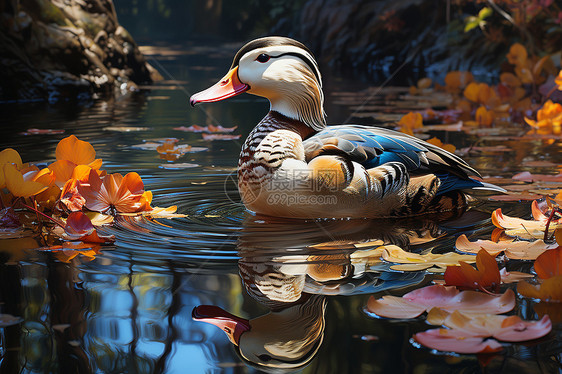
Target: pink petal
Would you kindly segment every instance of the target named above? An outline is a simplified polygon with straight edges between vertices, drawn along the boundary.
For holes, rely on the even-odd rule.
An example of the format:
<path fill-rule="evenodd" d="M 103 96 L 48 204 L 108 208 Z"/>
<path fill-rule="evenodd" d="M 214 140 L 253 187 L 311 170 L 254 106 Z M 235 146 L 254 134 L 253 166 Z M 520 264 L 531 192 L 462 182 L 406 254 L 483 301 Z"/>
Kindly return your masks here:
<path fill-rule="evenodd" d="M 379 299 L 375 299 L 372 295 L 368 301 L 367 308 L 368 311 L 382 317 L 404 319 L 415 318 L 422 314 L 425 310 L 424 306 L 417 305 L 406 300 L 400 297 L 392 296 L 384 296 Z"/>
<path fill-rule="evenodd" d="M 500 343 L 493 339 L 485 339 L 481 337 L 475 337 L 458 330 L 440 329 L 432 329 L 414 335 L 414 339 L 419 343 L 427 347 L 441 351 L 448 352 L 453 352 L 469 354 L 474 353 L 483 353 L 496 352 L 502 350 L 502 347 Z"/>
<path fill-rule="evenodd" d="M 518 320 L 511 325 L 505 326 L 505 320 L 500 330 L 494 333 L 494 337 L 500 340 L 510 342 L 518 342 L 536 339 L 547 335 L 552 329 L 552 324 L 547 314 L 540 321 L 524 321 L 515 315 L 507 318 L 512 321 L 516 319 Z"/>

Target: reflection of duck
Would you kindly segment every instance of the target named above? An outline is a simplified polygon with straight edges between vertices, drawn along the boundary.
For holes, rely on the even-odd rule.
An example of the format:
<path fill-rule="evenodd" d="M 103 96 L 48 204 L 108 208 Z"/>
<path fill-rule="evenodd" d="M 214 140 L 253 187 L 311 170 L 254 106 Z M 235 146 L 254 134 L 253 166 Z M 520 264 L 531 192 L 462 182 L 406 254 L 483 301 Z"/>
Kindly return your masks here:
<path fill-rule="evenodd" d="M 225 331 L 232 343 L 236 345 L 241 357 L 251 364 L 258 365 L 262 370 L 266 368 L 277 369 L 295 369 L 307 365 L 317 352 L 322 343 L 325 324 L 324 317 L 326 302 L 324 297 L 307 295 L 297 303 L 287 307 L 275 310 L 254 319 L 248 320 L 235 316 L 215 306 L 199 306 L 194 309 L 192 314 L 194 319 L 214 324 Z"/>
<path fill-rule="evenodd" d="M 252 41 L 239 50 L 227 75 L 213 86 L 191 97 L 191 104 L 219 101 L 246 92 L 268 98 L 272 109 L 250 134 L 242 148 L 238 171 L 238 186 L 246 207 L 258 213 L 274 216 L 302 218 L 382 217 L 418 215 L 423 213 L 456 209 L 467 204 L 463 190 L 481 190 L 503 191 L 498 187 L 478 181 L 479 173 L 452 153 L 408 135 L 382 128 L 350 125 L 326 127 L 321 77 L 317 64 L 311 52 L 301 43 L 285 37 L 268 37 Z"/>
<path fill-rule="evenodd" d="M 270 310 L 268 314 L 248 320 L 237 317 L 215 306 L 199 306 L 193 310 L 193 319 L 211 323 L 223 329 L 246 362 L 267 370 L 287 370 L 299 368 L 309 363 L 320 348 L 325 328 L 324 318 L 327 296 L 372 293 L 416 285 L 424 280 L 423 272 L 402 273 L 385 271 L 389 265 L 382 262 L 376 246 L 399 243 L 404 246 L 413 243 L 421 245 L 433 245 L 445 238 L 443 234 L 449 229 L 467 226 L 471 229 L 484 218 L 488 220 L 489 214 L 472 211 L 459 218 L 450 211 L 447 216 L 433 217 L 429 220 L 368 221 L 364 220 L 313 222 L 298 222 L 271 217 L 265 219 L 248 216 L 238 242 L 239 270 L 245 287 L 250 296 Z"/>

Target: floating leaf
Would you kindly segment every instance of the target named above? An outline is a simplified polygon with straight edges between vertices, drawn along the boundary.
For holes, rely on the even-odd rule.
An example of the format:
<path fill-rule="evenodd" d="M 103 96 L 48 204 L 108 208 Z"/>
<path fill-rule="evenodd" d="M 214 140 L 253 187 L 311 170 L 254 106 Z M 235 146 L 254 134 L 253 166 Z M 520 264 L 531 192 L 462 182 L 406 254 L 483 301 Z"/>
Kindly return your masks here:
<path fill-rule="evenodd" d="M 205 132 L 202 136 L 204 140 L 235 140 L 240 138 L 242 136 L 240 135 L 236 135 L 216 134 L 206 134 Z"/>
<path fill-rule="evenodd" d="M 435 254 L 431 253 L 423 254 L 418 254 L 405 251 L 399 247 L 394 245 L 383 246 L 382 257 L 385 261 L 404 264 L 409 266 L 401 265 L 392 265 L 390 269 L 404 271 L 416 271 L 428 269 L 434 266 L 439 267 L 435 270 L 441 272 L 445 271 L 445 267 L 449 265 L 456 265 L 460 261 L 473 262 L 477 261 L 474 255 L 462 255 L 457 253 L 451 252 L 443 254 Z"/>
<path fill-rule="evenodd" d="M 218 133 L 230 133 L 237 129 L 237 126 L 232 127 L 228 128 L 223 127 L 220 125 L 215 126 L 211 124 L 212 125 L 204 126 L 193 125 L 189 127 L 182 126 L 173 128 L 174 130 L 188 132 L 192 132 L 199 133 L 197 132 Z"/>
<path fill-rule="evenodd" d="M 23 136 L 32 135 L 44 135 L 48 134 L 49 135 L 58 134 L 62 134 L 66 131 L 63 129 L 42 129 L 30 128 L 32 129 L 28 129 L 24 132 L 20 133 L 20 135 L 25 135 Z"/>
<path fill-rule="evenodd" d="M 528 282 L 519 282 L 517 285 L 517 292 L 522 295 L 526 297 L 538 299 L 546 301 L 562 302 L 562 275 L 558 275 L 545 280 L 538 284 L 532 284 Z"/>
<path fill-rule="evenodd" d="M 186 215 L 184 214 L 180 214 L 176 213 L 178 207 L 174 205 L 166 208 L 160 207 L 155 207 L 150 211 L 145 214 L 153 218 L 164 218 L 168 219 L 175 218 L 179 218 L 186 217 Z"/>
<path fill-rule="evenodd" d="M 477 253 L 482 249 L 483 249 L 493 256 L 505 251 L 505 256 L 511 259 L 532 260 L 536 259 L 541 254 L 550 249 L 558 247 L 554 244 L 547 244 L 541 239 L 529 242 L 530 241 L 502 241 L 498 243 L 487 240 L 478 240 L 474 242 L 469 241 L 467 237 L 463 234 L 457 238 L 455 246 L 460 252 Z"/>
<path fill-rule="evenodd" d="M 527 273 L 519 272 L 515 271 L 507 272 L 506 268 L 502 268 L 500 271 L 501 280 L 503 284 L 512 283 L 516 283 L 522 280 L 531 278 L 535 277 L 532 275 Z"/>
<path fill-rule="evenodd" d="M 490 255 L 486 250 L 481 249 L 476 256 L 476 261 L 477 269 L 466 263 L 461 261 L 458 266 L 447 266 L 444 276 L 446 285 L 451 285 L 466 289 L 489 289 L 493 290 L 499 288 L 501 281 L 499 270 L 495 258 Z"/>
<path fill-rule="evenodd" d="M 380 299 L 376 299 L 372 296 L 369 300 L 367 306 L 367 310 L 381 317 L 394 318 L 414 318 L 435 307 L 438 307 L 450 312 L 457 310 L 462 310 L 469 313 L 489 313 L 498 314 L 507 312 L 513 309 L 515 305 L 515 295 L 509 288 L 503 295 L 494 295 L 473 291 L 460 291 L 454 287 L 438 285 L 432 285 L 409 292 L 401 298 L 394 296 L 384 296 Z"/>
<path fill-rule="evenodd" d="M 552 249 L 543 253 L 535 260 L 534 265 L 535 271 L 538 277 L 542 279 L 546 279 L 551 278 L 555 276 L 562 275 L 562 250 L 559 246 L 555 249 Z"/>
<path fill-rule="evenodd" d="M 529 172 L 522 172 L 513 176 L 512 179 L 515 180 L 527 182 L 535 182 L 539 181 L 546 182 L 558 182 L 562 183 L 562 173 L 555 175 L 533 174 Z"/>
<path fill-rule="evenodd" d="M 431 310 L 430 314 L 439 315 L 439 318 L 431 318 L 434 322 L 440 318 L 444 318 L 442 324 L 451 329 L 434 329 L 413 335 L 414 339 L 425 346 L 443 351 L 450 351 L 460 353 L 478 353 L 494 351 L 501 349 L 501 345 L 495 340 L 484 340 L 484 338 L 493 337 L 501 341 L 514 342 L 519 342 L 537 339 L 546 335 L 552 330 L 552 324 L 548 316 L 544 316 L 540 321 L 524 321 L 517 316 L 502 316 L 486 314 L 467 314 L 457 311 L 450 313 Z"/>
<path fill-rule="evenodd" d="M 495 340 L 472 336 L 463 332 L 459 332 L 454 330 L 444 329 L 432 329 L 415 334 L 413 339 L 422 345 L 430 348 L 445 352 L 453 352 L 466 354 L 479 353 L 489 353 L 501 351 L 503 349 L 501 344 Z"/>

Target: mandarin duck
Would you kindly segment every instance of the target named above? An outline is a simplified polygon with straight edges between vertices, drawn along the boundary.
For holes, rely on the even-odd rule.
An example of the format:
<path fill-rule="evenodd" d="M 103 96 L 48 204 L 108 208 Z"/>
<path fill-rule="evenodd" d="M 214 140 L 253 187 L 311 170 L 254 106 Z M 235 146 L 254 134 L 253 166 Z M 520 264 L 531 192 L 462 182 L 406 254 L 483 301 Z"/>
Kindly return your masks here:
<path fill-rule="evenodd" d="M 478 190 L 504 192 L 502 188 L 479 181 L 479 173 L 456 155 L 412 136 L 384 128 L 370 126 L 348 125 L 327 126 L 323 104 L 322 80 L 318 65 L 311 51 L 304 44 L 289 38 L 276 36 L 256 39 L 243 46 L 236 54 L 229 72 L 215 85 L 190 97 L 191 105 L 219 101 L 245 92 L 267 98 L 270 102 L 270 111 L 250 133 L 241 150 L 238 166 L 238 188 L 243 202 L 248 210 L 264 215 L 305 219 L 402 217 L 453 210 L 466 207 L 470 192 Z"/>

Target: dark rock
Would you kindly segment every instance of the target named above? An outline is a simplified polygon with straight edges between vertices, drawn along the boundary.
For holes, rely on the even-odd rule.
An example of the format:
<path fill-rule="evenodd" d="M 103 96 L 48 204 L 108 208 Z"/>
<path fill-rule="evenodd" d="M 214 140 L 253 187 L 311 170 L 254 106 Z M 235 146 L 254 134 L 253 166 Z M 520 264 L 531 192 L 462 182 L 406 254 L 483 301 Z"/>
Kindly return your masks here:
<path fill-rule="evenodd" d="M 145 84 L 162 78 L 158 72 L 147 63 L 130 34 L 118 22 L 112 0 L 0 0 L 0 62 L 3 66 L 0 70 L 0 100 L 46 100 L 53 101 L 88 96 L 111 95 L 118 92 L 135 90 L 138 84 Z"/>

